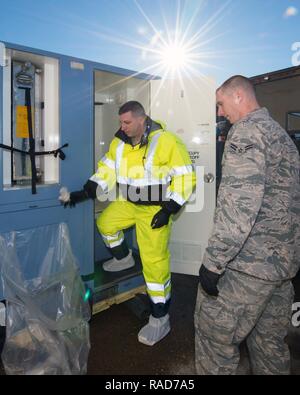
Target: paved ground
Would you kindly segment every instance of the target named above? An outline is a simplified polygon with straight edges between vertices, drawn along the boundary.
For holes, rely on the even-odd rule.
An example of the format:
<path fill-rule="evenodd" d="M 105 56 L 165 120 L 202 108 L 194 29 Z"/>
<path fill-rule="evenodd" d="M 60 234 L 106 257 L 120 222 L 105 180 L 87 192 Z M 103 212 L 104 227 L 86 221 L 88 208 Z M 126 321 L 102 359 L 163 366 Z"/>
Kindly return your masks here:
<path fill-rule="evenodd" d="M 164 340 L 152 347 L 144 346 L 137 341 L 137 334 L 139 330 L 148 320 L 142 319 L 126 304 L 116 305 L 105 311 L 93 317 L 91 324 L 91 334 L 92 344 L 88 367 L 88 374 L 121 374 L 128 375 L 195 374 L 194 361 L 194 335 L 193 316 L 198 282 L 195 276 L 173 275 L 173 298 L 171 308 L 171 319 L 172 331 Z M 300 328 L 291 329 L 287 339 L 290 346 L 292 357 L 292 374 L 300 374 Z M 241 350 L 241 359 L 238 374 L 251 374 L 247 356 L 247 349 L 242 345 Z M 297 297 L 300 302 L 300 278 L 295 283 L 297 290 Z"/>
<path fill-rule="evenodd" d="M 173 298 L 170 312 L 172 331 L 163 341 L 152 347 L 145 346 L 137 341 L 137 334 L 141 327 L 147 323 L 148 319 L 139 317 L 138 309 L 133 308 L 127 303 L 113 306 L 109 309 L 93 317 L 91 324 L 91 334 L 92 344 L 88 368 L 88 374 L 124 374 L 129 375 L 138 374 L 142 375 L 151 374 L 194 374 L 194 340 L 193 314 L 196 295 L 197 278 L 191 276 L 173 275 L 174 287 Z"/>
<path fill-rule="evenodd" d="M 91 334 L 91 349 L 88 364 L 88 375 L 169 375 L 195 374 L 194 363 L 194 335 L 193 316 L 197 285 L 197 278 L 192 276 L 178 275 L 173 275 L 173 298 L 171 308 L 171 320 L 172 328 L 171 332 L 163 341 L 152 347 L 144 346 L 137 341 L 137 334 L 139 330 L 147 321 L 146 315 L 147 299 L 142 295 L 131 302 L 113 306 L 109 309 L 94 316 L 90 324 Z M 292 359 L 292 374 L 300 375 L 300 328 L 291 328 L 287 341 L 291 349 Z M 239 374 L 251 374 L 245 347 L 241 349 L 241 363 L 239 369 Z M 295 282 L 296 300 L 300 302 L 300 277 Z M 4 374 L 4 368 L 0 366 L 0 374 Z"/>

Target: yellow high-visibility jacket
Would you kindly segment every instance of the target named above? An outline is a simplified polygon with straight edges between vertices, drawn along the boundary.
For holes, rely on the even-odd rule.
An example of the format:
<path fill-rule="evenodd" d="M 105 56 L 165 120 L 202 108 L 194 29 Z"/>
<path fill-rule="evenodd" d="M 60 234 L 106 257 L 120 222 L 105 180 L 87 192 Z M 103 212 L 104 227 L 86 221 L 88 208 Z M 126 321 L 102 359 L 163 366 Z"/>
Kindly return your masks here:
<path fill-rule="evenodd" d="M 105 193 L 109 192 L 117 184 L 124 198 L 136 204 L 153 205 L 160 205 L 164 206 L 171 212 L 177 212 L 180 207 L 184 205 L 191 195 L 196 182 L 196 178 L 193 166 L 186 148 L 182 141 L 174 134 L 165 130 L 163 123 L 149 119 L 148 117 L 147 124 L 150 125 L 147 134 L 144 135 L 140 144 L 132 146 L 130 140 L 126 134 L 120 130 L 112 141 L 109 150 L 103 158 L 98 162 L 98 171 L 89 179 L 98 184 Z"/>

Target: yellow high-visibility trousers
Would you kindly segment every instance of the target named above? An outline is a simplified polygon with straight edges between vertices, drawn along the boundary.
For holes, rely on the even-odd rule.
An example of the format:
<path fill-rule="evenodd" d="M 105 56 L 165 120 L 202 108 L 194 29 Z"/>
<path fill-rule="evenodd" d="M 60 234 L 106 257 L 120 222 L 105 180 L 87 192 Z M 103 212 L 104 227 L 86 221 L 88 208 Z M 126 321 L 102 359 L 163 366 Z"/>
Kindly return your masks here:
<path fill-rule="evenodd" d="M 97 227 L 107 247 L 112 248 L 116 247 L 122 244 L 124 240 L 123 230 L 131 227 L 135 225 L 138 245 L 143 268 L 143 273 L 147 287 L 147 291 L 152 303 L 156 304 L 161 303 L 165 304 L 169 301 L 171 294 L 170 254 L 168 246 L 172 223 L 172 219 L 169 220 L 169 224 L 158 229 L 151 229 L 151 223 L 153 216 L 162 208 L 159 206 L 151 206 L 139 205 L 126 201 L 114 201 L 101 213 L 97 220 Z"/>

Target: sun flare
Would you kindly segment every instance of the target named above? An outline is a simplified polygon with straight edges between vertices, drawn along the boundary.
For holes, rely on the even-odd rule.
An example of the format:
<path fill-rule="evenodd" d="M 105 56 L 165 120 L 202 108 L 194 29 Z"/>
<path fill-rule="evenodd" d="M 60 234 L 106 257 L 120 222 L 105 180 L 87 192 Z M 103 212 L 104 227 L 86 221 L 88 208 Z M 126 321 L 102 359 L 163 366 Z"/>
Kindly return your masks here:
<path fill-rule="evenodd" d="M 175 43 L 171 43 L 163 46 L 160 52 L 161 62 L 162 67 L 166 68 L 167 71 L 172 72 L 176 72 L 185 69 L 188 65 L 190 57 L 190 54 L 188 50 L 187 46 L 182 45 Z"/>

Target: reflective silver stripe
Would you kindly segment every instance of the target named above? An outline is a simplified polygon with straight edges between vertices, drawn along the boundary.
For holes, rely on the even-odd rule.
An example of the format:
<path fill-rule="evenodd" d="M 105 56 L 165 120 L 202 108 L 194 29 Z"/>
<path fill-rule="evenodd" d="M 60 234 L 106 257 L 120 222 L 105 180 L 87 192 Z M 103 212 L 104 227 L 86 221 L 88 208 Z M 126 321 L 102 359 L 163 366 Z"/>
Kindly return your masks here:
<path fill-rule="evenodd" d="M 120 231 L 113 236 L 105 235 L 102 234 L 102 237 L 105 243 L 108 247 L 113 248 L 118 246 L 122 244 L 124 240 L 124 236 L 123 232 Z"/>
<path fill-rule="evenodd" d="M 106 235 L 102 235 L 103 238 L 109 241 L 113 241 L 117 239 L 119 239 L 120 235 L 120 232 L 119 232 L 113 236 Z"/>
<path fill-rule="evenodd" d="M 96 174 L 89 178 L 92 182 L 93 181 L 99 185 L 102 189 L 104 193 L 108 193 L 108 184 L 101 178 L 100 177 L 97 173 Z"/>
<path fill-rule="evenodd" d="M 154 304 L 162 303 L 166 303 L 171 297 L 171 296 L 169 293 L 166 297 L 160 296 L 151 296 L 150 294 L 150 297 Z"/>
<path fill-rule="evenodd" d="M 120 170 L 121 162 L 125 145 L 122 141 L 118 146 L 116 152 L 116 167 L 117 181 L 119 184 L 123 184 L 132 186 L 137 187 L 143 187 L 151 185 L 164 185 L 168 184 L 170 180 L 170 175 L 162 179 L 153 178 L 151 172 L 156 149 L 158 142 L 159 136 L 160 138 L 161 133 L 157 133 L 152 139 L 148 150 L 145 165 L 145 178 L 136 179 L 125 177 L 120 176 Z"/>
<path fill-rule="evenodd" d="M 116 152 L 116 165 L 117 183 L 122 184 L 129 185 L 135 187 L 143 187 L 153 185 L 167 185 L 170 181 L 170 175 L 162 179 L 158 179 L 152 176 L 151 172 L 153 165 L 153 161 L 159 138 L 161 135 L 161 133 L 157 133 L 152 139 L 148 150 L 145 165 L 145 178 L 136 179 L 125 177 L 120 176 L 120 170 L 121 162 L 125 145 L 122 141 L 118 146 Z"/>
<path fill-rule="evenodd" d="M 159 292 L 164 292 L 171 284 L 171 280 L 168 280 L 165 284 L 151 283 L 146 282 L 147 287 L 150 291 Z"/>
<path fill-rule="evenodd" d="M 112 160 L 107 158 L 105 155 L 101 160 L 101 162 L 102 162 L 108 167 L 113 170 L 115 170 L 115 161 Z"/>
<path fill-rule="evenodd" d="M 120 172 L 120 169 L 123 153 L 125 145 L 125 143 L 121 141 L 118 146 L 116 152 L 116 172 L 117 178 L 117 180 Z"/>
<path fill-rule="evenodd" d="M 161 135 L 161 133 L 157 133 L 152 139 L 148 150 L 147 157 L 145 164 L 145 169 L 149 172 L 151 172 L 152 164 L 153 166 L 153 161 L 156 149 L 158 142 L 158 140 Z"/>
<path fill-rule="evenodd" d="M 172 168 L 172 170 L 170 172 L 170 176 L 172 177 L 176 176 L 180 176 L 189 174 L 193 173 L 194 169 L 192 165 L 186 165 L 188 166 L 176 167 Z"/>
<path fill-rule="evenodd" d="M 165 289 L 169 287 L 171 284 L 171 279 L 170 279 L 166 282 L 165 287 Z"/>
<path fill-rule="evenodd" d="M 145 283 L 147 284 L 147 288 L 151 291 L 158 292 L 164 292 L 165 289 L 163 284 L 151 283 Z"/>
<path fill-rule="evenodd" d="M 107 242 L 109 248 L 113 248 L 119 246 L 123 243 L 124 239 L 122 239 L 122 240 L 114 242 Z"/>
<path fill-rule="evenodd" d="M 143 187 L 151 185 L 167 185 L 168 183 L 168 178 L 160 179 L 161 180 L 153 178 L 149 179 L 150 178 L 145 179 L 145 178 L 138 179 L 134 179 L 125 177 L 120 177 L 120 175 L 117 179 L 117 181 L 119 184 L 123 184 L 132 186 L 137 187 Z"/>
<path fill-rule="evenodd" d="M 186 201 L 182 196 L 177 193 L 172 191 L 168 191 L 166 195 L 167 199 L 171 199 L 178 203 L 178 204 L 182 206 L 183 205 L 187 202 Z"/>

